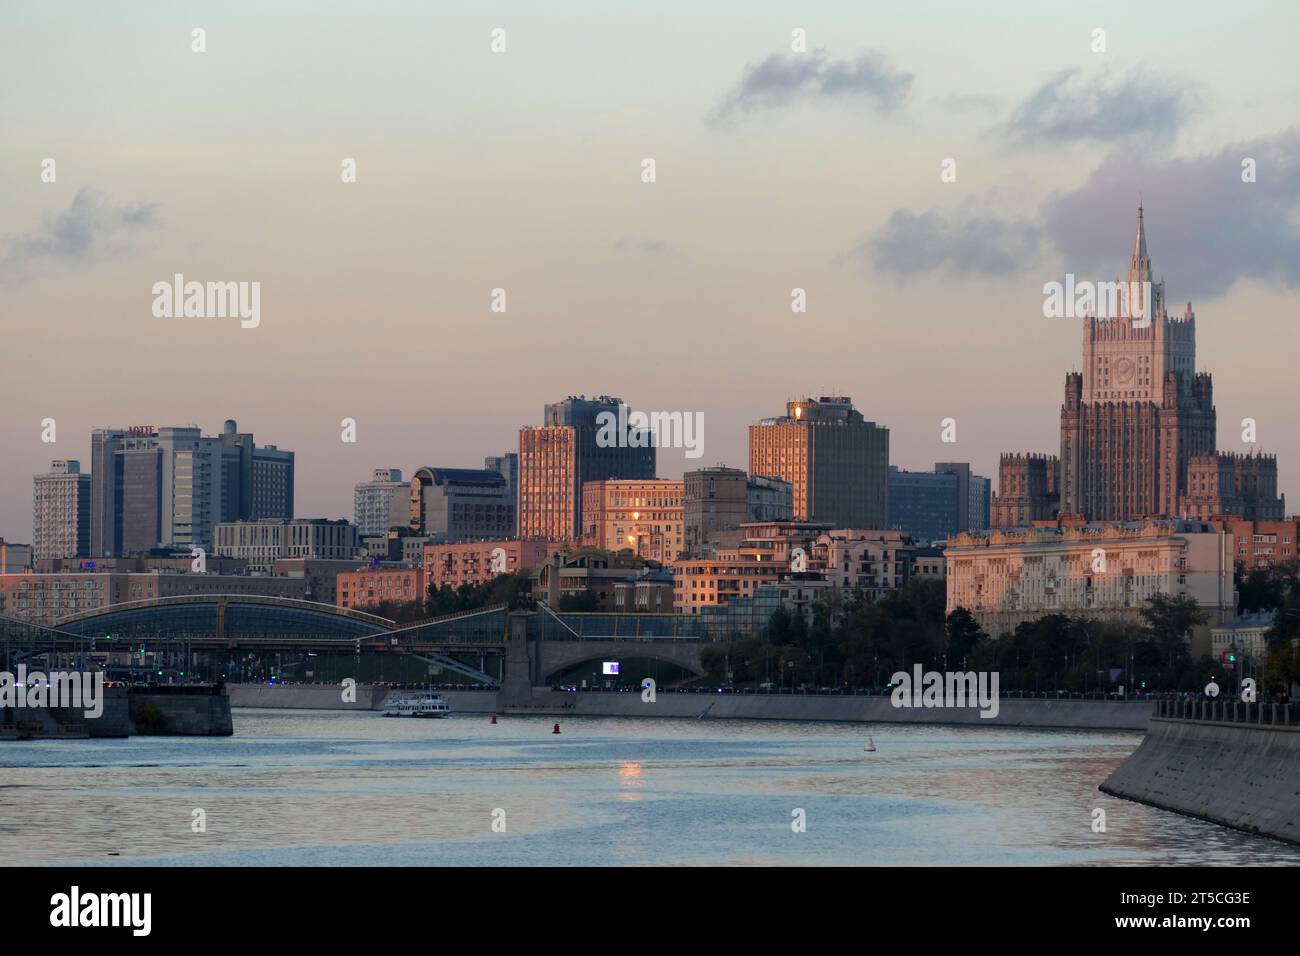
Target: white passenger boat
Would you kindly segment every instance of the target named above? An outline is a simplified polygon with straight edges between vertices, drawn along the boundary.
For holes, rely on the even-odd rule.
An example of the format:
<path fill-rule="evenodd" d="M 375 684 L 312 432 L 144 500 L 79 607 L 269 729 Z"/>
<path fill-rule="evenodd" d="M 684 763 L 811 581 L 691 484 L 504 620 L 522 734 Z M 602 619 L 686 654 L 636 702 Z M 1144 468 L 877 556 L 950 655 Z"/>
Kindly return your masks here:
<path fill-rule="evenodd" d="M 432 693 L 415 693 L 411 694 L 393 693 L 384 701 L 383 717 L 413 717 L 434 718 L 447 716 L 450 712 L 447 702 L 441 695 Z"/>

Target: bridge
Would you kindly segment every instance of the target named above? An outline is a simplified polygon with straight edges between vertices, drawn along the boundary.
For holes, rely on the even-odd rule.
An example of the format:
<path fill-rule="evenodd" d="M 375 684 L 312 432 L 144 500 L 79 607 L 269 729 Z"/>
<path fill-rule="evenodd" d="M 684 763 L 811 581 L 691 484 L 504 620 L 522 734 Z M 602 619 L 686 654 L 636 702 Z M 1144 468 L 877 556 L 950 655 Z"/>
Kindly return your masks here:
<path fill-rule="evenodd" d="M 70 614 L 46 625 L 0 615 L 0 647 L 11 662 L 43 657 L 48 667 L 59 658 L 69 669 L 124 655 L 165 655 L 192 674 L 206 666 L 215 673 L 242 652 L 316 656 L 319 652 L 348 652 L 359 662 L 363 655 L 394 654 L 417 659 L 479 682 L 505 685 L 508 676 L 513 688 L 548 685 L 556 675 L 585 662 L 633 657 L 664 662 L 702 676 L 700 649 L 709 639 L 700 620 L 684 614 L 558 613 L 539 601 L 535 610 L 511 610 L 502 604 L 404 624 L 360 611 L 302 600 L 252 595 L 222 594 L 162 597 L 120 603 L 85 612 Z"/>

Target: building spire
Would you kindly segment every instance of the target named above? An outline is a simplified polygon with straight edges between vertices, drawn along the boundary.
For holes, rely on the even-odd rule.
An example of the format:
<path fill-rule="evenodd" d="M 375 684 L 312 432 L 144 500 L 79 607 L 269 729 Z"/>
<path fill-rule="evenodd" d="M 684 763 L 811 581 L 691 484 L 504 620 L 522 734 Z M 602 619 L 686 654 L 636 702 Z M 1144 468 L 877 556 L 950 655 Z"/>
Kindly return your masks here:
<path fill-rule="evenodd" d="M 1132 255 L 1130 260 L 1129 281 L 1151 281 L 1151 266 L 1147 247 L 1144 224 L 1144 212 L 1141 197 L 1139 203 L 1136 236 Z"/>

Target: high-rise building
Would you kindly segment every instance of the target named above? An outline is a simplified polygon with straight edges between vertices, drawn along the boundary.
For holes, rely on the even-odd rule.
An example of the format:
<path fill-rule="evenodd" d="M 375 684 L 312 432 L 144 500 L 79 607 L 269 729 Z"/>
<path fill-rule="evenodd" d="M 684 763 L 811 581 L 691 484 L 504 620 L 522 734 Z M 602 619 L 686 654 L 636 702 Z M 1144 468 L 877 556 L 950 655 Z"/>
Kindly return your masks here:
<path fill-rule="evenodd" d="M 370 480 L 356 484 L 354 488 L 354 522 L 360 536 L 385 535 L 392 527 L 409 528 L 411 485 L 403 481 L 400 469 L 375 469 Z"/>
<path fill-rule="evenodd" d="M 507 484 L 507 494 L 511 501 L 517 503 L 514 513 L 516 521 L 515 527 L 510 530 L 509 537 L 517 536 L 518 457 L 517 452 L 509 452 L 499 456 L 491 456 L 485 457 L 484 464 L 485 469 L 497 471 L 505 477 Z"/>
<path fill-rule="evenodd" d="M 684 549 L 683 480 L 659 479 L 610 479 L 585 483 L 583 491 L 583 514 L 581 541 L 583 545 L 616 552 L 627 548 L 643 558 L 662 563 L 674 561 Z"/>
<path fill-rule="evenodd" d="M 842 528 L 883 528 L 887 520 L 889 430 L 863 418 L 847 396 L 823 396 L 816 400 L 804 399 L 787 403 L 787 415 L 763 420 L 750 427 L 750 474 L 776 476 L 792 483 L 793 517 L 796 521 L 827 522 Z"/>
<path fill-rule="evenodd" d="M 950 472 L 913 472 L 889 466 L 889 506 L 888 527 L 901 531 L 921 542 L 944 540 L 964 529 L 960 523 L 961 505 L 959 476 Z"/>
<path fill-rule="evenodd" d="M 652 479 L 655 474 L 656 451 L 646 431 L 630 427 L 619 413 L 622 399 L 606 396 L 588 400 L 583 396 L 572 397 L 545 406 L 542 426 L 526 426 L 519 431 L 518 537 L 574 542 L 581 534 L 583 485 L 587 482 L 611 479 Z"/>
<path fill-rule="evenodd" d="M 85 557 L 90 555 L 90 523 L 91 475 L 81 473 L 79 460 L 54 460 L 48 472 L 34 477 L 33 502 L 33 553 L 35 559 Z"/>
<path fill-rule="evenodd" d="M 136 426 L 129 429 L 97 429 L 92 435 L 90 550 L 94 556 L 122 556 L 158 548 L 212 548 L 214 525 L 223 521 L 271 519 L 288 520 L 293 514 L 294 454 L 272 446 L 256 447 L 252 435 L 238 432 L 236 422 L 227 419 L 221 436 L 203 436 L 197 426 L 171 427 Z"/>
<path fill-rule="evenodd" d="M 970 464 L 965 462 L 937 462 L 934 467 L 935 474 L 954 474 L 959 478 L 958 491 L 958 530 L 984 530 L 990 526 L 991 499 L 991 479 L 972 473 Z"/>
<path fill-rule="evenodd" d="M 1128 288 L 1150 288 L 1149 307 L 1139 315 L 1124 302 L 1113 316 L 1084 318 L 1082 372 L 1068 374 L 1061 414 L 1061 511 L 1095 520 L 1122 520 L 1177 514 L 1187 489 L 1187 467 L 1191 456 L 1214 453 L 1216 423 L 1210 374 L 1195 371 L 1195 316 L 1189 301 L 1182 317 L 1167 315 L 1163 282 L 1154 283 L 1141 206 L 1128 271 Z"/>
<path fill-rule="evenodd" d="M 497 539 L 511 536 L 515 525 L 515 501 L 510 497 L 506 478 L 496 470 L 423 467 L 416 471 L 410 484 L 409 525 L 411 531 L 439 542 Z"/>
<path fill-rule="evenodd" d="M 1036 521 L 1056 518 L 1059 511 L 1058 485 L 1059 459 L 1054 455 L 1003 453 L 1000 458 L 999 471 L 999 489 L 992 502 L 989 528 L 1008 528 L 1029 526 Z"/>

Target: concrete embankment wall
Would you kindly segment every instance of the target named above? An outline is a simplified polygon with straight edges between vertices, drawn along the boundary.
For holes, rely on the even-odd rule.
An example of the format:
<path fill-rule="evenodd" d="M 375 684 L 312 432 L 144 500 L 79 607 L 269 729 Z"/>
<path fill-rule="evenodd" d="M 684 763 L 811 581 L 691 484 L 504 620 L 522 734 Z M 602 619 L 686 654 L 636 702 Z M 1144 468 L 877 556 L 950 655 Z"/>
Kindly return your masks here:
<path fill-rule="evenodd" d="M 131 733 L 142 735 L 228 736 L 233 734 L 233 718 L 229 696 L 225 694 L 216 694 L 207 691 L 191 693 L 144 693 L 132 692 L 129 697 Z"/>
<path fill-rule="evenodd" d="M 355 686 L 355 702 L 344 702 L 342 685 L 296 685 L 228 684 L 231 706 L 237 708 L 344 710 L 377 711 L 382 709 L 385 700 L 393 691 L 385 685 L 359 684 Z M 438 691 L 446 700 L 454 713 L 501 713 L 497 708 L 497 693 L 488 691 Z"/>
<path fill-rule="evenodd" d="M 1000 700 L 997 716 L 982 718 L 978 709 L 935 708 L 895 708 L 888 697 L 769 695 L 721 695 L 658 693 L 655 702 L 643 702 L 639 693 L 566 693 L 535 689 L 531 705 L 506 707 L 506 712 L 613 716 L 707 717 L 712 718 L 840 721 L 871 723 L 910 723 L 1061 728 L 1145 730 L 1150 719 L 1150 704 L 1143 702 Z"/>
<path fill-rule="evenodd" d="M 1247 831 L 1300 844 L 1300 728 L 1152 718 L 1150 730 L 1140 746 L 1100 787 L 1102 792 Z"/>
<path fill-rule="evenodd" d="M 1150 719 L 1150 706 L 1147 702 L 1089 701 L 1000 700 L 997 717 L 981 718 L 977 709 L 928 708 L 895 708 L 888 697 L 701 694 L 658 693 L 654 703 L 642 702 L 640 693 L 568 693 L 534 687 L 530 703 L 501 707 L 496 693 L 481 691 L 442 691 L 453 713 L 520 713 L 554 715 L 661 717 L 696 718 L 705 713 L 711 718 L 919 723 L 1090 729 L 1146 730 Z M 340 686 L 300 686 L 230 685 L 231 703 L 236 707 L 378 710 L 390 691 L 382 685 L 357 685 L 356 703 L 344 705 Z"/>
<path fill-rule="evenodd" d="M 107 687 L 103 690 L 102 711 L 98 717 L 88 717 L 84 708 L 32 708 L 14 712 L 14 719 L 0 722 L 0 737 L 33 736 L 55 739 L 65 737 L 117 738 L 135 735 L 169 735 L 228 736 L 233 734 L 233 720 L 229 697 L 208 686 L 159 688 L 155 693 L 143 688 Z"/>
<path fill-rule="evenodd" d="M 344 702 L 342 685 L 300 685 L 232 684 L 228 688 L 232 707 L 240 708 L 359 710 L 365 711 L 382 709 L 383 700 L 392 692 L 386 685 L 359 684 L 355 686 L 355 702 Z M 491 693 L 484 695 L 490 698 L 496 697 Z"/>

